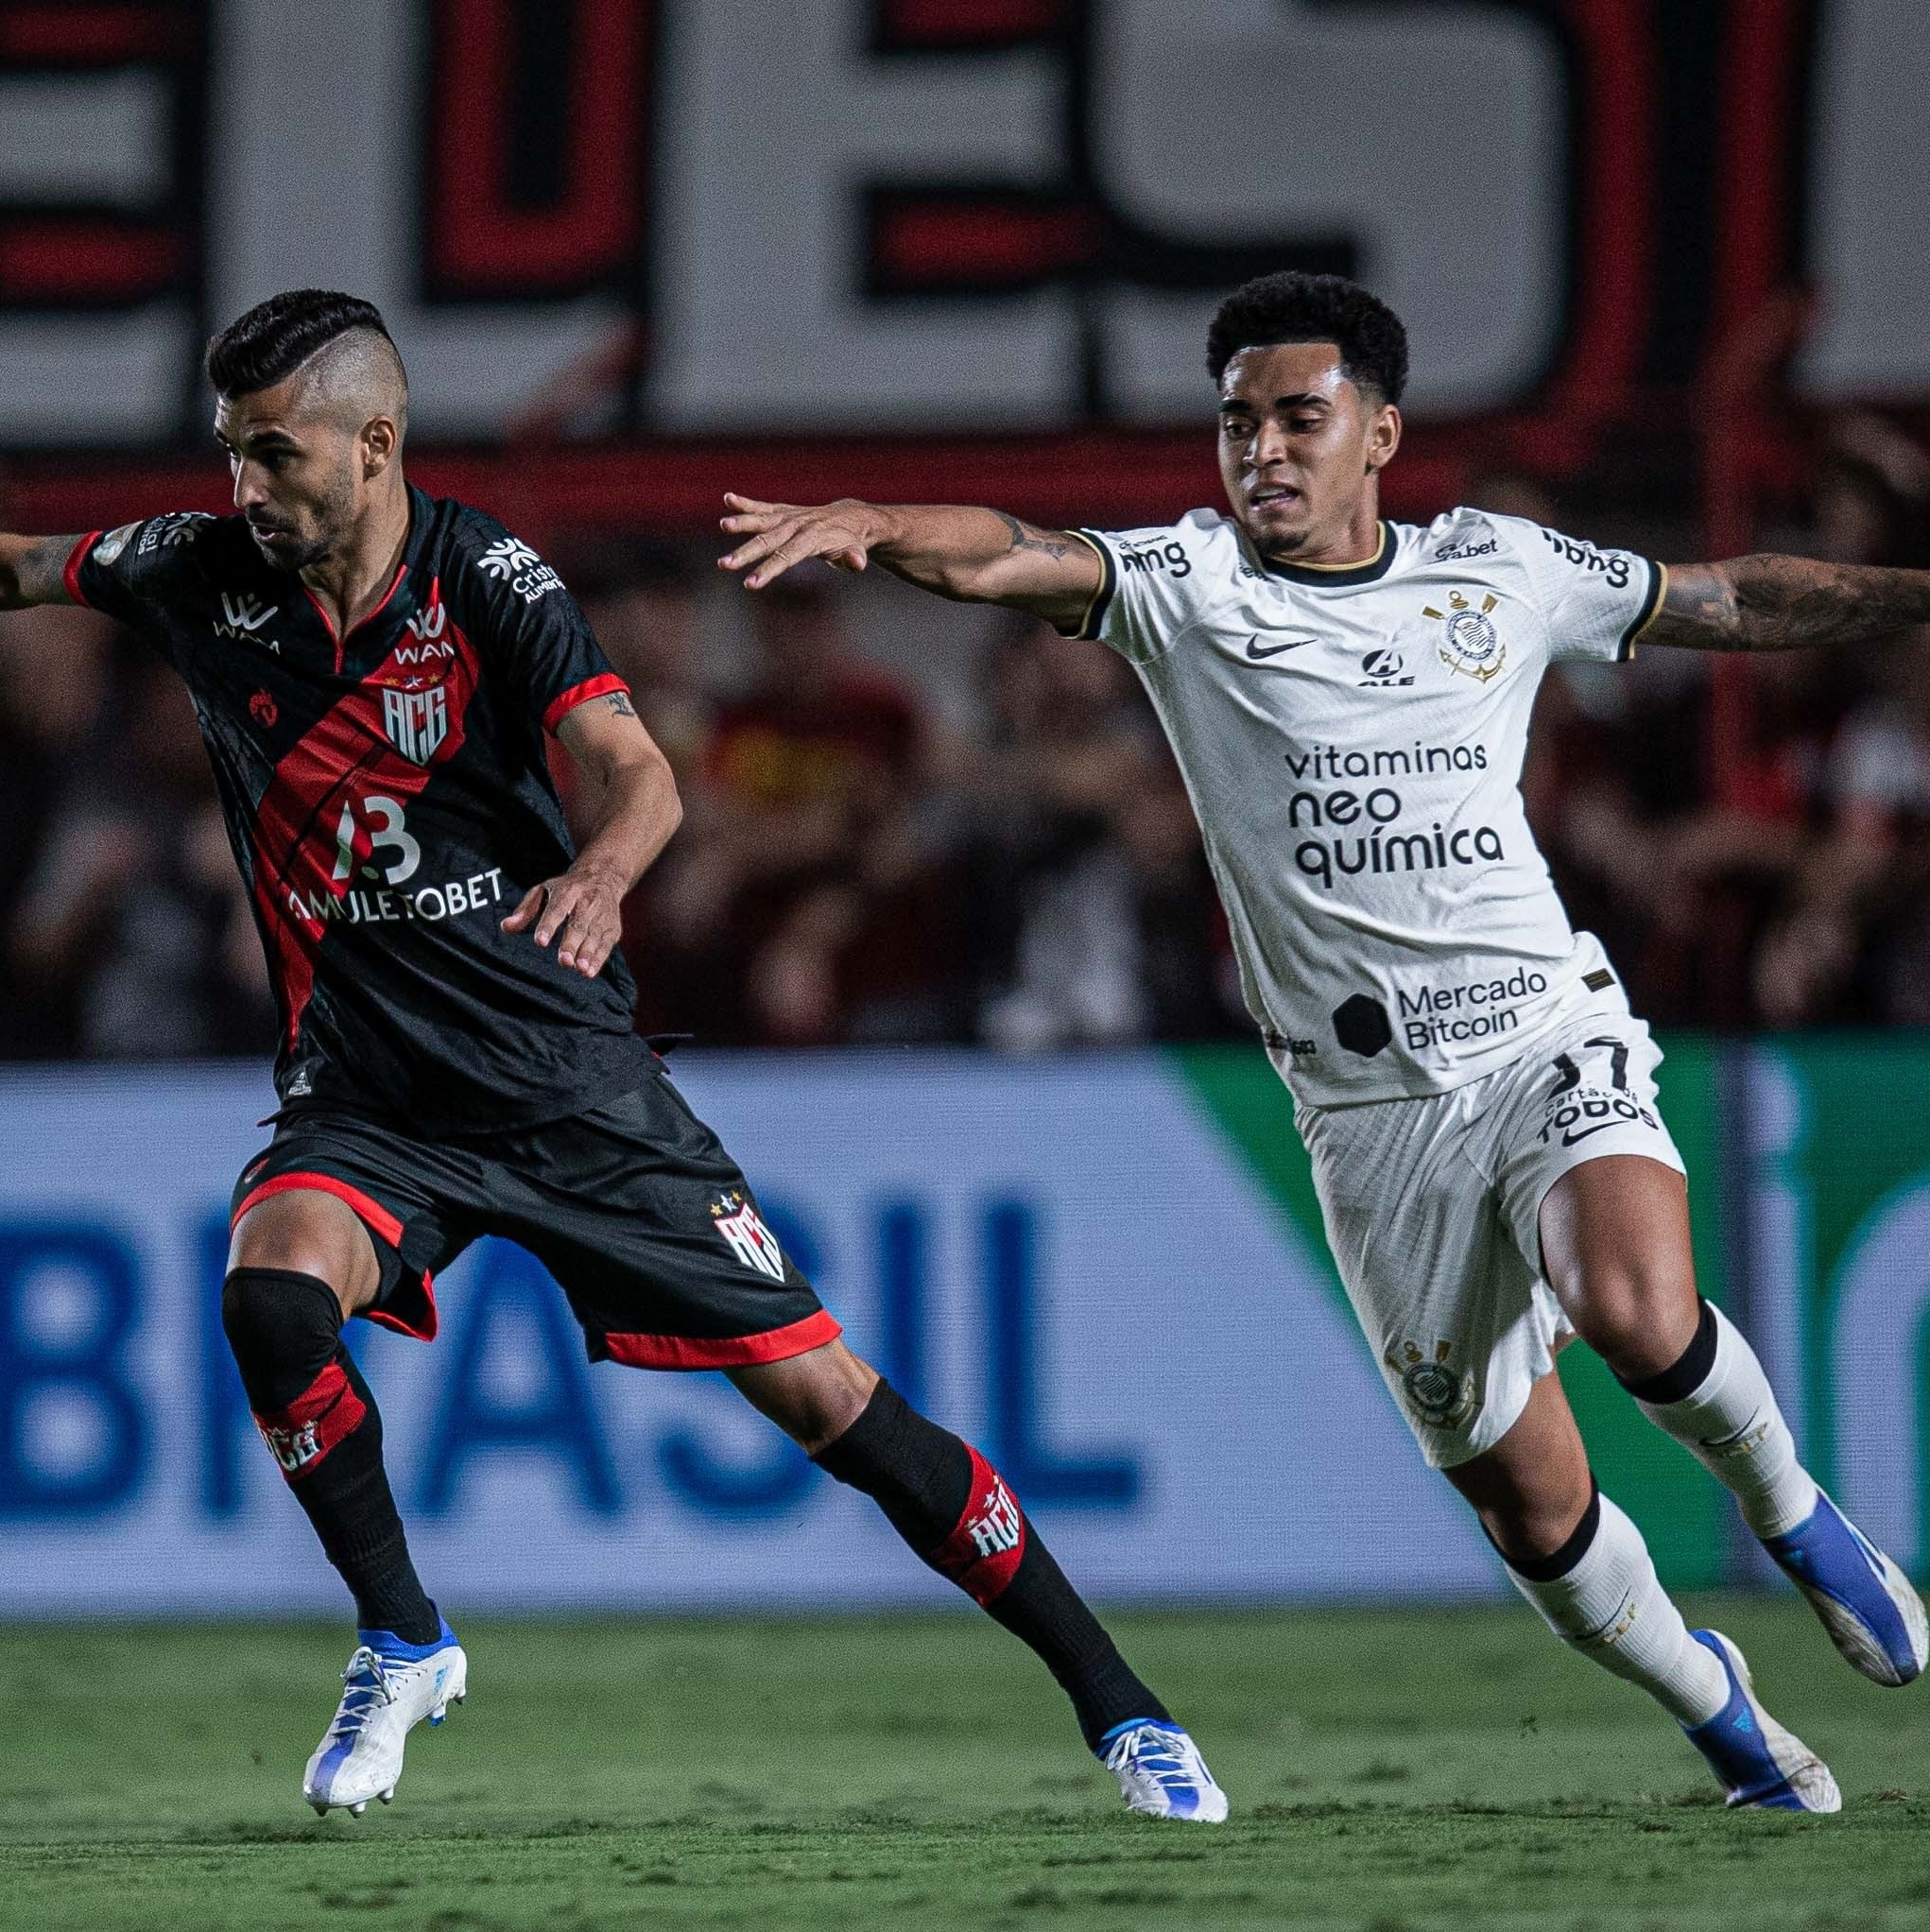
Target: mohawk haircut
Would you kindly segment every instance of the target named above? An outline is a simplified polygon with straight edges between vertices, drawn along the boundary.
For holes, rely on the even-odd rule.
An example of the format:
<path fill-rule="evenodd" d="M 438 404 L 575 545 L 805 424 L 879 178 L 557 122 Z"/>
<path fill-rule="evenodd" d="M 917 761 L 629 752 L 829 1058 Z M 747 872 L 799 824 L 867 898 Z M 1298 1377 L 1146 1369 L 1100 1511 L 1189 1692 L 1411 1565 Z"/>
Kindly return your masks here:
<path fill-rule="evenodd" d="M 1284 271 L 1250 280 L 1222 301 L 1208 328 L 1207 367 L 1216 386 L 1233 356 L 1245 349 L 1292 343 L 1333 342 L 1337 346 L 1344 373 L 1359 388 L 1372 390 L 1387 404 L 1399 404 L 1408 373 L 1408 349 L 1404 326 L 1387 306 L 1359 284 L 1336 275 Z"/>
<path fill-rule="evenodd" d="M 304 289 L 281 292 L 251 308 L 209 341 L 205 360 L 206 376 L 218 395 L 231 398 L 253 393 L 283 381 L 318 351 L 345 333 L 366 330 L 380 336 L 393 353 L 395 346 L 377 307 L 368 301 L 336 291 Z"/>

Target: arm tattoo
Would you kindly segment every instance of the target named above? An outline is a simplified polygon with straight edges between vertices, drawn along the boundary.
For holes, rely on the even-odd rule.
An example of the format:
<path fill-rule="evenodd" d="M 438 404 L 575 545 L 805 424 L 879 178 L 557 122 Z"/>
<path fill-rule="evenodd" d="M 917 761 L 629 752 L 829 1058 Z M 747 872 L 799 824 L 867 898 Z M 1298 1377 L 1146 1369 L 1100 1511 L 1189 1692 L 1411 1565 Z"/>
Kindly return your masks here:
<path fill-rule="evenodd" d="M 604 700 L 614 716 L 635 718 L 638 715 L 628 693 L 620 691 L 609 695 Z"/>
<path fill-rule="evenodd" d="M 1887 637 L 1913 625 L 1930 621 L 1930 572 L 1838 564 L 1757 554 L 1710 565 L 1693 565 L 1670 570 L 1667 594 L 1647 636 L 1652 643 L 1715 650 L 1773 651 L 1808 647 L 1858 644 Z"/>
<path fill-rule="evenodd" d="M 66 601 L 63 569 L 80 537 L 77 535 L 32 539 L 5 539 L 0 555 L 0 610 Z"/>
<path fill-rule="evenodd" d="M 1010 538 L 1008 552 L 1030 551 L 1046 555 L 1060 561 L 1072 553 L 1072 542 L 1038 529 L 1003 511 L 993 511 L 1007 527 Z"/>

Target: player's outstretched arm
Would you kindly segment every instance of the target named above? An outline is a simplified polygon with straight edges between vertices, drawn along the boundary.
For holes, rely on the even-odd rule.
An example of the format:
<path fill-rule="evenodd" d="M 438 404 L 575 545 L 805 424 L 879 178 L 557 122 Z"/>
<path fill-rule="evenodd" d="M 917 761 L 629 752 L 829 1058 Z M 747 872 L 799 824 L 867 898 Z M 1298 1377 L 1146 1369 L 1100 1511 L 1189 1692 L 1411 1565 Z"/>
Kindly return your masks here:
<path fill-rule="evenodd" d="M 0 611 L 70 601 L 64 580 L 65 565 L 80 537 L 77 536 L 32 537 L 0 534 Z"/>
<path fill-rule="evenodd" d="M 1671 566 L 1663 603 L 1642 637 L 1644 643 L 1711 650 L 1770 651 L 1870 642 L 1930 620 L 1930 572 L 1831 563 L 1783 556 L 1750 555 L 1718 563 Z"/>
<path fill-rule="evenodd" d="M 1064 531 L 1041 529 L 1007 513 L 981 508 L 872 504 L 851 498 L 818 507 L 770 503 L 730 492 L 721 528 L 741 541 L 720 561 L 720 568 L 744 574 L 748 589 L 761 590 L 794 566 L 814 558 L 854 572 L 873 561 L 906 580 L 954 600 L 991 602 L 1029 612 L 1065 630 L 1078 625 L 1101 587 L 1103 564 L 1092 544 Z"/>
<path fill-rule="evenodd" d="M 592 827 L 574 864 L 564 874 L 533 887 L 502 924 L 510 933 L 532 929 L 537 945 L 557 940 L 559 962 L 593 978 L 600 972 L 622 936 L 622 901 L 661 852 L 681 820 L 681 808 L 670 766 L 637 716 L 627 693 L 618 692 L 579 703 L 558 724 L 558 734 L 585 783 Z"/>

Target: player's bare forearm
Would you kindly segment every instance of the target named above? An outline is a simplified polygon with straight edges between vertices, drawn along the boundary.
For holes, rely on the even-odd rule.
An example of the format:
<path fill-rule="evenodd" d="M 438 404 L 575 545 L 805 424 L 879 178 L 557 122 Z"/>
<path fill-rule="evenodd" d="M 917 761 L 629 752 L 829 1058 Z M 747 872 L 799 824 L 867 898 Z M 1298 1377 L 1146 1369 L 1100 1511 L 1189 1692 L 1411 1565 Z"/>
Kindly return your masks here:
<path fill-rule="evenodd" d="M 681 807 L 672 769 L 639 720 L 627 694 L 618 692 L 579 705 L 562 719 L 558 733 L 586 784 L 590 823 L 576 859 L 565 873 L 531 888 L 502 925 L 507 932 L 529 931 L 540 947 L 557 941 L 559 962 L 592 978 L 600 972 L 622 937 L 622 902 L 668 842 L 681 819 Z"/>
<path fill-rule="evenodd" d="M 1066 532 L 1041 528 L 1005 512 L 982 508 L 929 505 L 876 505 L 851 498 L 821 506 L 791 506 L 730 494 L 721 527 L 740 543 L 719 561 L 723 569 L 743 573 L 748 589 L 762 589 L 797 564 L 816 558 L 854 572 L 873 561 L 911 583 L 951 599 L 993 603 L 1028 612 L 1065 629 L 1080 622 L 1100 587 L 1103 567 L 1093 545 Z"/>
<path fill-rule="evenodd" d="M 29 537 L 0 533 L 0 611 L 69 601 L 64 579 L 65 565 L 78 540 L 78 536 Z"/>
<path fill-rule="evenodd" d="M 1781 556 L 1752 555 L 1713 564 L 1671 566 L 1664 599 L 1643 642 L 1708 650 L 1776 651 L 1811 647 L 1845 646 L 1876 640 L 1930 619 L 1930 572 L 1841 564 Z"/>
<path fill-rule="evenodd" d="M 579 854 L 577 867 L 608 871 L 622 881 L 625 893 L 633 888 L 658 857 L 681 822 L 681 806 L 671 767 L 661 755 L 646 764 L 626 766 L 609 774 L 595 822 Z"/>

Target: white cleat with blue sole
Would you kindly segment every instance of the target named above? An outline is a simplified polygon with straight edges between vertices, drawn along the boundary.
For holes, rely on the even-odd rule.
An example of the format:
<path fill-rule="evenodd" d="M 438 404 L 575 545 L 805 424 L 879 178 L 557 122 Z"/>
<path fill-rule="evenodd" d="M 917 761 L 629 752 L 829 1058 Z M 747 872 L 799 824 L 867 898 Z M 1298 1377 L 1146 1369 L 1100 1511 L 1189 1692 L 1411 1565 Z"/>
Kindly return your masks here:
<path fill-rule="evenodd" d="M 424 1717 L 433 1725 L 442 1723 L 449 1704 L 463 1702 L 467 1690 L 467 1657 L 445 1621 L 435 1643 L 412 1647 L 386 1632 L 366 1630 L 343 1675 L 344 1691 L 335 1717 L 307 1765 L 302 1796 L 319 1816 L 336 1807 L 360 1818 L 371 1798 L 389 1803 L 402 1771 L 406 1735 Z"/>
<path fill-rule="evenodd" d="M 1719 1632 L 1697 1629 L 1691 1638 L 1715 1653 L 1724 1669 L 1730 1687 L 1729 1700 L 1715 1718 L 1683 1730 L 1724 1786 L 1729 1806 L 1835 1813 L 1841 1809 L 1840 1792 L 1832 1773 L 1819 1758 L 1766 1712 L 1755 1696 L 1747 1663 L 1735 1646 Z"/>
<path fill-rule="evenodd" d="M 1228 1798 L 1213 1778 L 1192 1738 L 1178 1725 L 1146 1719 L 1117 1726 L 1102 1737 L 1094 1752 L 1118 1780 L 1128 1809 L 1146 1816 L 1212 1822 L 1225 1821 L 1229 1810 Z"/>
<path fill-rule="evenodd" d="M 1804 1523 L 1784 1536 L 1764 1539 L 1765 1548 L 1812 1605 L 1840 1654 L 1862 1675 L 1893 1688 L 1909 1683 L 1922 1672 L 1930 1648 L 1930 1625 L 1921 1597 L 1903 1571 L 1852 1526 L 1828 1495 L 1818 1491 L 1816 1509 Z"/>

